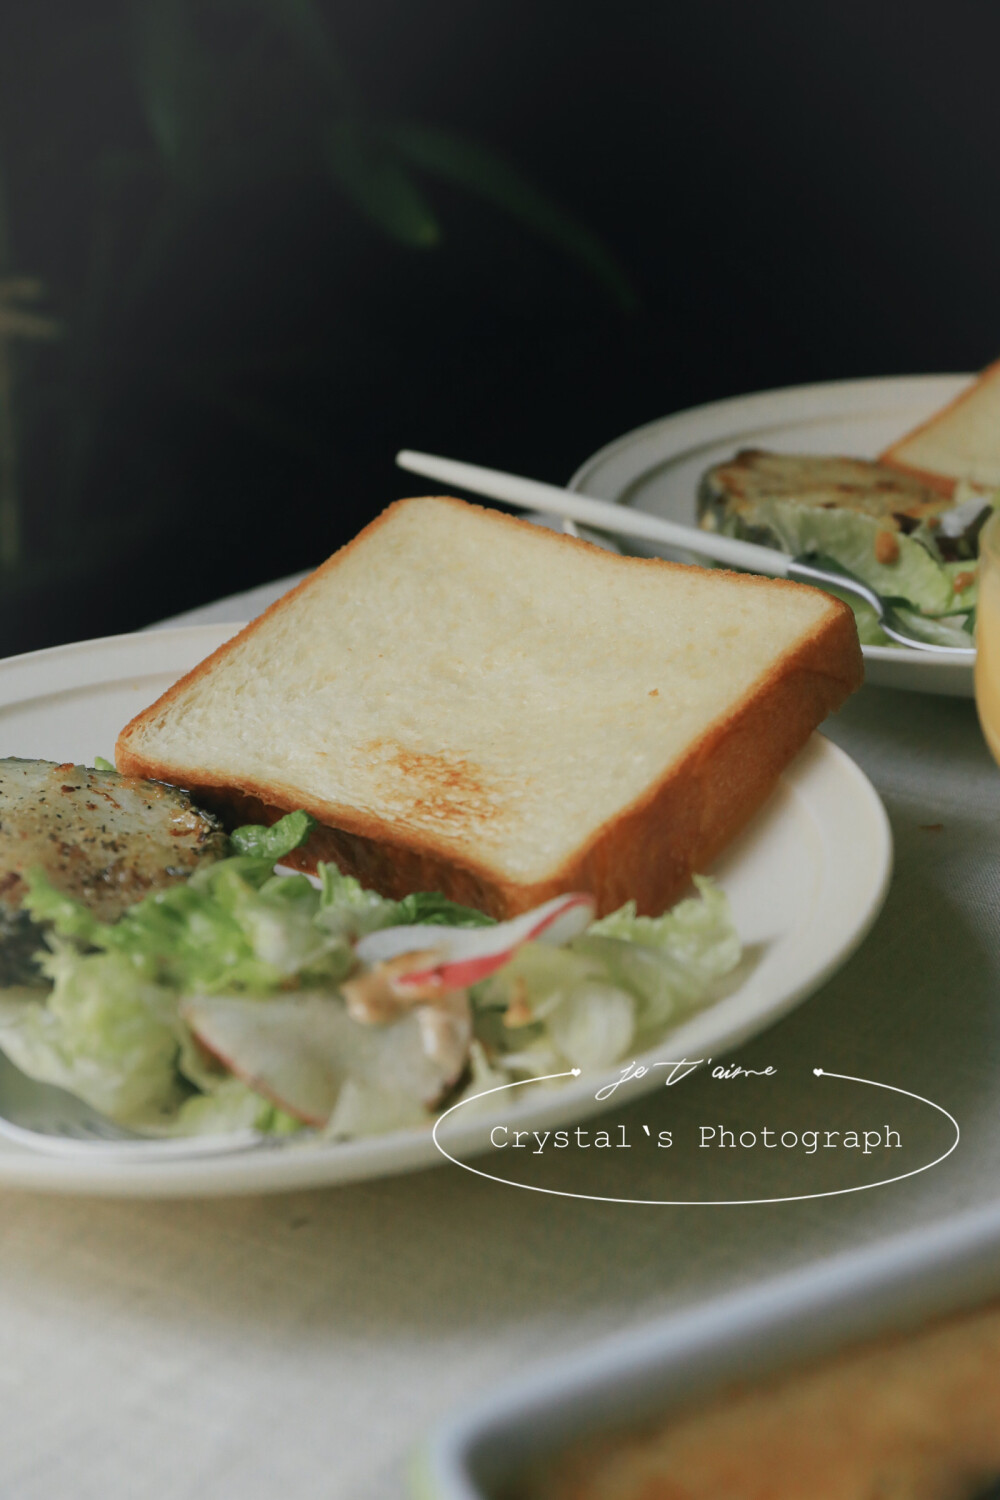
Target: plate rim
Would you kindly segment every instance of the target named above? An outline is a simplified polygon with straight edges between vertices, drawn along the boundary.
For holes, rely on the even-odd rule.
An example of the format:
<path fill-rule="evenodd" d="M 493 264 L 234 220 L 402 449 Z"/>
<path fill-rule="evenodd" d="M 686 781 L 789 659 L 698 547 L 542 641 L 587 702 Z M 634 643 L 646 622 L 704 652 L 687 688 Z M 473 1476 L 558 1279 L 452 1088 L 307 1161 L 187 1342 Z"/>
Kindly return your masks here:
<path fill-rule="evenodd" d="M 301 1143 L 293 1151 L 267 1147 L 239 1156 L 203 1156 L 193 1161 L 134 1163 L 71 1160 L 0 1146 L 0 1187 L 59 1193 L 167 1198 L 296 1190 L 392 1175 L 444 1163 L 427 1129 L 364 1138 L 346 1143 Z M 886 810 L 868 777 L 846 752 L 817 732 L 781 776 L 778 787 L 802 800 L 809 817 L 815 814 L 807 796 L 825 775 L 845 788 L 872 839 L 859 868 L 847 871 L 853 912 L 820 964 L 803 966 L 775 1000 L 763 1001 L 712 1042 L 731 1047 L 767 1029 L 825 983 L 859 947 L 882 909 L 892 873 L 892 834 Z M 165 628 L 71 643 L 0 660 L 0 713 L 61 691 L 81 691 L 142 676 L 184 671 L 241 627 L 228 623 Z M 516 1114 L 545 1123 L 552 1112 L 581 1119 L 601 1111 L 595 1100 L 580 1099 L 575 1086 L 526 1101 Z M 753 990 L 753 975 L 735 992 L 696 1012 L 669 1035 L 697 1037 L 706 1019 Z M 39 691 L 9 696 L 10 679 L 19 687 L 30 680 L 32 666 L 54 668 L 58 678 L 60 662 L 69 670 L 61 689 L 48 684 Z M 826 812 L 835 833 L 844 822 L 843 795 L 833 798 Z M 80 666 L 90 659 L 93 674 L 80 679 Z M 803 943 L 801 927 L 782 938 Z M 819 900 L 810 905 L 810 921 L 816 925 Z M 595 1073 L 584 1087 L 597 1088 L 602 1080 Z M 830 872 L 822 865 L 824 879 L 845 879 Z"/>
<path fill-rule="evenodd" d="M 621 448 L 632 446 L 639 439 L 649 438 L 666 426 L 688 424 L 693 417 L 712 423 L 740 410 L 762 409 L 774 402 L 853 395 L 860 397 L 874 392 L 911 387 L 916 391 L 943 382 L 955 382 L 956 394 L 962 385 L 976 378 L 974 373 L 965 372 L 930 373 L 841 378 L 829 381 L 803 383 L 752 391 L 686 407 L 643 423 L 608 441 L 579 464 L 567 486 L 572 489 L 581 489 L 588 472 L 614 455 Z"/>
<path fill-rule="evenodd" d="M 942 398 L 942 405 L 953 398 L 977 377 L 967 371 L 850 378 L 771 388 L 733 396 L 685 408 L 644 423 L 609 441 L 581 462 L 568 482 L 568 489 L 590 494 L 586 486 L 596 470 L 636 445 L 656 439 L 658 435 L 705 423 L 704 442 L 724 441 L 726 433 L 710 430 L 717 424 L 727 424 L 739 414 L 746 418 L 778 406 L 856 398 L 899 391 L 901 396 L 908 391 L 914 394 L 940 384 L 948 388 Z M 968 664 L 931 652 L 912 651 L 906 648 L 862 645 L 864 660 L 902 668 L 919 667 L 951 677 L 971 672 Z"/>

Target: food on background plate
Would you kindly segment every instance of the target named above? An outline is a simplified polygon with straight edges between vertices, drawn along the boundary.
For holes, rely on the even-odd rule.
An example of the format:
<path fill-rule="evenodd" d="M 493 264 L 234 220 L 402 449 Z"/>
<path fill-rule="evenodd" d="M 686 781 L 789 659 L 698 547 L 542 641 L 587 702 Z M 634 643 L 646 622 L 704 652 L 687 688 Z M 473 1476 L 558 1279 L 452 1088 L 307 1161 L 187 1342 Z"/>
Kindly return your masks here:
<path fill-rule="evenodd" d="M 637 917 L 632 903 L 597 921 L 591 896 L 571 893 L 504 924 L 430 893 L 412 893 L 400 902 L 385 899 L 325 864 L 316 879 L 274 870 L 310 834 L 312 819 L 298 811 L 271 825 L 237 829 L 223 858 L 203 863 L 189 878 L 153 891 L 110 923 L 63 887 L 65 871 L 27 870 L 22 898 L 38 947 L 32 984 L 0 989 L 0 1048 L 30 1076 L 65 1087 L 122 1124 L 160 1134 L 212 1133 L 245 1127 L 281 1134 L 310 1126 L 338 1139 L 427 1124 L 443 1104 L 501 1083 L 577 1069 L 600 1070 L 658 1041 L 686 1015 L 712 999 L 740 959 L 740 944 L 723 894 L 709 881 L 698 881 L 698 892 L 658 918 Z"/>
<path fill-rule="evenodd" d="M 983 1500 L 996 1495 L 1000 1464 L 1000 1308 L 994 1305 L 932 1324 L 911 1335 L 886 1337 L 787 1374 L 740 1387 L 646 1424 L 644 1429 L 586 1441 L 544 1462 L 505 1493 L 518 1500 L 712 1500 L 914 1500 Z"/>
<path fill-rule="evenodd" d="M 958 504 L 877 463 L 856 459 L 775 453 L 748 449 L 706 471 L 698 490 L 699 524 L 704 528 L 777 548 L 790 555 L 816 557 L 861 579 L 884 597 L 904 600 L 898 616 L 917 634 L 942 645 L 970 645 L 977 591 L 978 533 L 993 508 L 990 496 L 964 492 Z M 887 644 L 872 607 L 848 597 L 856 614 L 860 637 L 864 644 Z"/>
<path fill-rule="evenodd" d="M 616 555 L 492 511 L 444 497 L 400 501 L 289 594 L 180 681 L 122 731 L 115 753 L 120 770 L 182 785 L 229 822 L 266 822 L 303 807 L 320 825 L 292 860 L 305 868 L 325 859 L 391 899 L 429 888 L 500 919 L 572 891 L 589 893 L 603 915 L 634 899 L 641 913 L 662 913 L 750 819 L 812 731 L 861 682 L 861 660 L 852 615 L 839 601 L 799 585 Z"/>
<path fill-rule="evenodd" d="M 896 611 L 905 626 L 932 644 L 972 647 L 977 603 L 979 533 L 994 508 L 1000 488 L 1000 361 L 943 410 L 889 448 L 878 461 L 745 449 L 704 473 L 696 496 L 700 526 L 774 547 L 791 555 L 813 557 L 855 576 L 898 605 Z M 890 645 L 870 607 L 845 595 L 855 611 L 861 640 L 866 645 Z"/>
<path fill-rule="evenodd" d="M 767 512 L 760 508 L 784 500 L 824 510 L 845 509 L 877 521 L 883 528 L 906 534 L 950 508 L 952 501 L 915 480 L 874 461 L 852 458 L 777 453 L 748 447 L 739 451 L 734 458 L 709 468 L 701 482 L 698 498 L 700 521 L 710 529 L 722 530 L 738 521 L 748 539 L 765 540 L 757 534 L 767 528 Z"/>

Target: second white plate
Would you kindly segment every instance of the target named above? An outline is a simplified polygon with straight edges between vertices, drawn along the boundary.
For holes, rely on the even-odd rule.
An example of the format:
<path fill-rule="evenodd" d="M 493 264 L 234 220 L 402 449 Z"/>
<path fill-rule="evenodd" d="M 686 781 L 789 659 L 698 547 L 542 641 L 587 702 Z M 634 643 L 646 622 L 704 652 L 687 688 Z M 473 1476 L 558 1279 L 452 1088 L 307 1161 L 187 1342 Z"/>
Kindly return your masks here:
<path fill-rule="evenodd" d="M 569 484 L 572 489 L 690 525 L 696 522 L 696 492 L 703 471 L 743 448 L 763 448 L 779 452 L 875 457 L 892 442 L 954 398 L 972 380 L 970 375 L 931 375 L 843 381 L 757 393 L 683 411 L 634 430 L 599 450 L 580 467 Z M 872 684 L 964 697 L 973 696 L 973 667 L 946 656 L 900 648 L 865 646 L 866 680 Z M 657 548 L 664 555 L 681 555 Z"/>
<path fill-rule="evenodd" d="M 735 990 L 673 1031 L 654 1057 L 710 1054 L 712 1050 L 732 1047 L 767 1027 L 818 987 L 856 949 L 882 905 L 891 872 L 891 838 L 885 811 L 867 779 L 847 755 L 817 734 L 785 774 L 767 805 L 712 870 L 728 894 L 747 958 Z M 96 754 L 111 757 L 118 732 L 129 719 L 237 630 L 237 625 L 207 625 L 158 631 L 69 645 L 0 662 L 0 743 L 2 754 L 92 764 Z M 280 1191 L 382 1176 L 442 1162 L 427 1130 L 397 1132 L 347 1143 L 295 1142 L 244 1154 L 189 1160 L 104 1161 L 87 1158 L 59 1159 L 0 1142 L 0 1184 L 44 1191 L 167 1197 Z M 593 1095 L 609 1077 L 592 1074 L 556 1091 L 526 1098 L 504 1116 L 528 1129 L 574 1123 L 605 1108 Z M 458 1129 L 448 1133 L 449 1150 L 462 1153 L 464 1134 Z M 658 1086 L 658 1074 L 633 1086 Z"/>

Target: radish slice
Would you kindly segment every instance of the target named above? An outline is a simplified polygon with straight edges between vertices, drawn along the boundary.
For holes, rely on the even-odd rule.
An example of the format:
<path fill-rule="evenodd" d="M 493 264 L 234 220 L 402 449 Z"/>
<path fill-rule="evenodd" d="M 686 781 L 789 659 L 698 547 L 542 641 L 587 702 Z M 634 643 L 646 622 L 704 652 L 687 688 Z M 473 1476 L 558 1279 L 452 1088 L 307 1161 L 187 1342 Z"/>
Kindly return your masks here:
<path fill-rule="evenodd" d="M 201 1044 L 239 1078 L 288 1113 L 310 1125 L 322 1126 L 329 1120 L 347 1078 L 399 1095 L 430 1109 L 460 1076 L 467 1056 L 471 1024 L 456 1014 L 449 1048 L 439 1047 L 437 1056 L 428 1055 L 428 1036 L 417 1011 L 388 1026 L 366 1026 L 351 1019 L 341 998 L 327 994 L 301 993 L 262 1000 L 231 996 L 192 997 L 182 1003 L 181 1014 Z"/>
<path fill-rule="evenodd" d="M 589 894 L 563 895 L 511 920 L 488 927 L 460 928 L 432 925 L 397 926 L 376 931 L 360 940 L 355 949 L 356 956 L 367 966 L 388 962 L 408 953 L 419 955 L 435 949 L 437 961 L 430 965 L 423 961 L 410 972 L 394 974 L 393 986 L 401 991 L 433 985 L 444 990 L 462 988 L 477 983 L 505 964 L 525 941 L 538 941 L 560 946 L 582 933 L 595 917 L 596 903 Z"/>

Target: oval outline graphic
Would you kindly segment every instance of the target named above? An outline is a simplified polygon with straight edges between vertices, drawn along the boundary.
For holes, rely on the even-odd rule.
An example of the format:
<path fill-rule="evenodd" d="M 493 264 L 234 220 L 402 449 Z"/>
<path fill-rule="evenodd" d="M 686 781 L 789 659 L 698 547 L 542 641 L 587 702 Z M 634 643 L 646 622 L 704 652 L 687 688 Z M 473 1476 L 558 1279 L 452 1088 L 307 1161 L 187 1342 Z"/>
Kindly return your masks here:
<path fill-rule="evenodd" d="M 958 1122 L 950 1112 L 934 1101 L 908 1090 L 874 1080 L 869 1080 L 813 1068 L 813 1076 L 834 1078 L 886 1090 L 914 1099 L 936 1110 L 949 1120 L 955 1131 L 955 1138 L 947 1150 L 932 1161 L 902 1174 L 873 1183 L 815 1193 L 763 1198 L 738 1199 L 687 1200 L 624 1198 L 574 1192 L 519 1183 L 476 1168 L 451 1155 L 438 1140 L 438 1129 L 452 1113 L 477 1099 L 532 1083 L 579 1076 L 580 1069 L 500 1085 L 458 1101 L 436 1119 L 431 1133 L 434 1146 L 446 1160 L 470 1173 L 505 1186 L 542 1194 L 586 1201 L 642 1206 L 747 1206 L 811 1200 L 865 1191 L 892 1184 L 922 1173 L 941 1163 L 954 1152 L 962 1138 Z"/>

